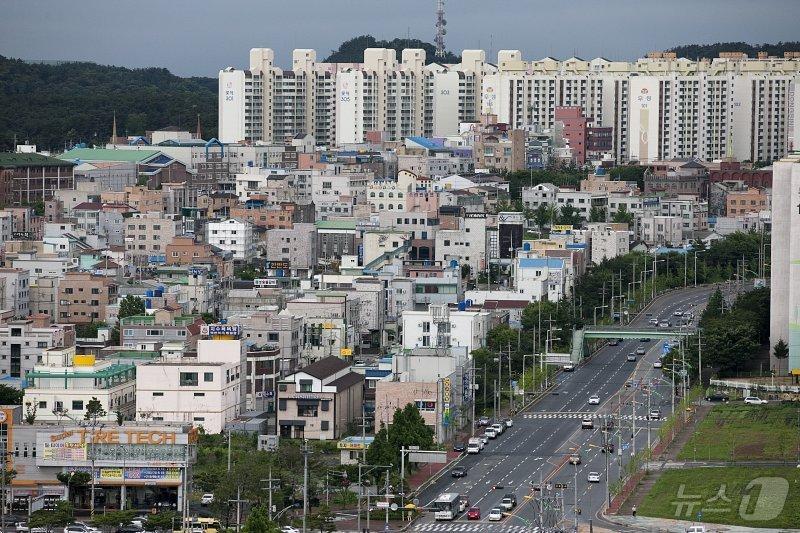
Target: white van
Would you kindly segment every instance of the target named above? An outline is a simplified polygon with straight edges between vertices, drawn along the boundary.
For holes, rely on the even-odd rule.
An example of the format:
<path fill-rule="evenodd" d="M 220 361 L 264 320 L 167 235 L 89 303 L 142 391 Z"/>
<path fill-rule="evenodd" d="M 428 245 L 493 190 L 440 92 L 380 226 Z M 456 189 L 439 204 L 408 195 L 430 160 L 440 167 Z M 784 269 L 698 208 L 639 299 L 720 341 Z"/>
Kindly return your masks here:
<path fill-rule="evenodd" d="M 497 436 L 497 432 L 493 427 L 489 427 L 485 429 L 484 434 L 490 439 L 495 439 Z"/>
<path fill-rule="evenodd" d="M 483 446 L 481 439 L 477 438 L 470 438 L 468 442 L 467 447 L 466 454 L 478 454 Z"/>

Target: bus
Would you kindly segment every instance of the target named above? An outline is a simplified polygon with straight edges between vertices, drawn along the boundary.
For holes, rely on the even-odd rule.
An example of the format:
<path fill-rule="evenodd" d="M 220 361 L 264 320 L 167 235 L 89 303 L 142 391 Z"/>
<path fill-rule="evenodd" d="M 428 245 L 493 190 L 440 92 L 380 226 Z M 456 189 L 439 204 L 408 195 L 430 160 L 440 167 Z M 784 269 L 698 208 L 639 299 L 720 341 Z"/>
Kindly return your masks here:
<path fill-rule="evenodd" d="M 196 517 L 187 519 L 183 530 L 173 528 L 173 533 L 218 533 L 222 531 L 220 521 L 214 518 Z M 180 525 L 180 520 L 178 519 L 172 526 Z"/>
<path fill-rule="evenodd" d="M 435 520 L 454 520 L 458 514 L 465 511 L 468 505 L 467 498 L 458 493 L 441 493 L 434 502 L 434 516 Z"/>

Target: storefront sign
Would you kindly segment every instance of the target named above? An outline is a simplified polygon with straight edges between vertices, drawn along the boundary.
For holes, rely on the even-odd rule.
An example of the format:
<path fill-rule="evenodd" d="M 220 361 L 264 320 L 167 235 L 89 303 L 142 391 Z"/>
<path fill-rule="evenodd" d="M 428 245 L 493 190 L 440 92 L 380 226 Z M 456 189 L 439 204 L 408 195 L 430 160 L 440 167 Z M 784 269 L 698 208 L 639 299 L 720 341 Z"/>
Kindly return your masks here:
<path fill-rule="evenodd" d="M 566 232 L 570 232 L 574 229 L 572 225 L 552 225 L 551 230 L 553 232 L 559 232 L 557 233 Z"/>
<path fill-rule="evenodd" d="M 290 269 L 290 261 L 266 261 L 266 269 Z"/>
<path fill-rule="evenodd" d="M 339 441 L 337 444 L 337 448 L 343 450 L 363 450 L 367 448 L 365 444 L 360 442 L 344 441 Z"/>
<path fill-rule="evenodd" d="M 217 335 L 221 335 L 240 336 L 240 325 L 216 324 L 211 325 L 201 326 L 201 334 L 211 336 Z"/>
<path fill-rule="evenodd" d="M 181 481 L 181 469 L 177 467 L 132 467 L 124 468 L 109 467 L 95 468 L 95 479 L 99 481 L 123 481 L 123 475 L 125 480 L 138 481 Z M 91 467 L 79 467 L 69 470 L 90 473 Z"/>
<path fill-rule="evenodd" d="M 50 435 L 46 444 L 59 443 L 64 447 L 84 446 L 92 443 L 101 444 L 178 444 L 178 436 L 185 435 L 173 432 L 161 431 L 133 430 L 95 430 L 81 428 Z M 187 434 L 185 439 L 181 439 L 183 444 L 191 436 Z"/>
<path fill-rule="evenodd" d="M 45 442 L 44 447 L 42 451 L 43 459 L 55 461 L 85 461 L 87 458 L 87 444 L 79 442 Z"/>

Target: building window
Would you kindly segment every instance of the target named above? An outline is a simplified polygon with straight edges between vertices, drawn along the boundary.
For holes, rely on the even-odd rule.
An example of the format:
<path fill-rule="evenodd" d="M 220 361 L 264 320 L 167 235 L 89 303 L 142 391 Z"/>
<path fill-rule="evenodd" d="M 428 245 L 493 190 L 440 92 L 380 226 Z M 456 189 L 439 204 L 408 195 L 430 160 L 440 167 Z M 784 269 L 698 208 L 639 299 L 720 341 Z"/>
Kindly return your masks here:
<path fill-rule="evenodd" d="M 311 405 L 297 405 L 297 413 L 299 417 L 311 417 L 313 418 L 318 416 L 318 406 L 316 403 Z"/>
<path fill-rule="evenodd" d="M 196 392 L 195 394 L 194 392 L 194 397 L 205 397 L 205 393 L 203 392 Z"/>
<path fill-rule="evenodd" d="M 329 421 L 321 421 L 321 430 L 324 431 L 328 431 L 329 429 Z"/>
<path fill-rule="evenodd" d="M 312 392 L 313 381 L 311 380 L 300 380 L 300 392 Z"/>
<path fill-rule="evenodd" d="M 198 386 L 198 372 L 180 372 L 180 386 Z"/>
<path fill-rule="evenodd" d="M 326 400 L 322 400 L 324 401 L 321 401 L 321 410 L 324 411 L 328 411 L 329 409 L 329 404 L 330 402 Z"/>
<path fill-rule="evenodd" d="M 47 402 L 45 401 L 40 401 L 38 404 L 38 408 L 42 409 L 46 409 L 47 405 Z"/>
<path fill-rule="evenodd" d="M 204 382 L 213 382 L 213 373 L 211 372 L 205 372 L 204 375 Z"/>
<path fill-rule="evenodd" d="M 287 409 L 287 404 L 286 399 L 279 399 L 278 404 L 278 409 L 281 411 L 286 411 Z"/>
<path fill-rule="evenodd" d="M 164 395 L 164 393 L 162 392 L 153 392 L 152 395 L 154 397 L 163 397 Z"/>
<path fill-rule="evenodd" d="M 72 403 L 72 410 L 74 411 L 78 411 L 83 410 L 83 401 L 79 400 L 73 400 Z"/>
<path fill-rule="evenodd" d="M 205 418 L 203 417 L 195 417 L 194 416 L 193 421 L 197 422 L 201 422 L 205 421 Z"/>

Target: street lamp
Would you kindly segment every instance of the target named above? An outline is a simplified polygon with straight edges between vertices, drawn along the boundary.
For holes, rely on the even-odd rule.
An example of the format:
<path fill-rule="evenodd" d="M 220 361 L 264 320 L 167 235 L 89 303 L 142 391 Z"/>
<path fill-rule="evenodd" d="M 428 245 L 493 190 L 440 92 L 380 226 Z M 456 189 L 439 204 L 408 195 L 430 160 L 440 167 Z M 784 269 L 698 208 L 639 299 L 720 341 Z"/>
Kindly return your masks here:
<path fill-rule="evenodd" d="M 696 288 L 697 284 L 697 255 L 703 253 L 707 250 L 701 250 L 699 251 L 694 251 L 694 285 Z"/>
<path fill-rule="evenodd" d="M 528 357 L 535 358 L 535 354 L 523 354 L 522 367 L 522 386 L 523 396 L 522 401 L 524 406 L 525 398 L 525 359 Z M 534 358 L 534 362 L 535 364 L 535 360 Z"/>
<path fill-rule="evenodd" d="M 597 310 L 600 309 L 607 308 L 610 306 L 606 305 L 601 305 L 599 306 L 595 306 L 594 309 L 594 324 L 596 327 L 597 323 Z"/>

